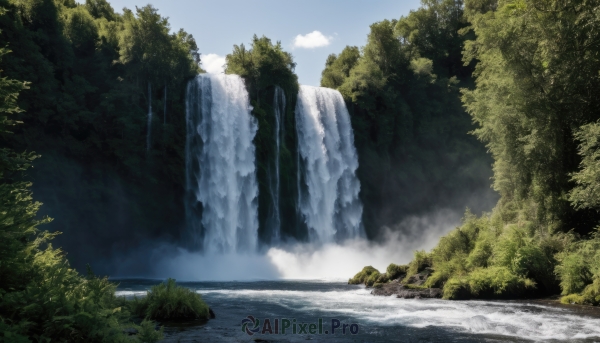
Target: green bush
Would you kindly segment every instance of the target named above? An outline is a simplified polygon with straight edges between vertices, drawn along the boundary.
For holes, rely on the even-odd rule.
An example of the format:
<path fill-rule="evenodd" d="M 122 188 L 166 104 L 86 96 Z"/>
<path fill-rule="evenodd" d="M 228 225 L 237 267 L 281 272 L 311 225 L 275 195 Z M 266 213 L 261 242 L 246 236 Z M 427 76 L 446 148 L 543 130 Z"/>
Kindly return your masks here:
<path fill-rule="evenodd" d="M 490 267 L 488 268 L 479 268 L 462 277 L 454 277 L 448 280 L 444 287 L 443 297 L 446 299 L 459 299 L 467 297 L 477 297 L 488 298 L 503 297 L 510 298 L 523 296 L 529 290 L 535 288 L 535 282 L 531 280 L 515 274 L 505 267 Z"/>
<path fill-rule="evenodd" d="M 387 274 L 388 273 L 383 273 L 378 276 L 376 282 L 379 283 L 388 283 L 390 280 Z"/>
<path fill-rule="evenodd" d="M 424 285 L 428 287 L 443 287 L 446 281 L 452 277 L 459 275 L 463 275 L 467 272 L 466 267 L 466 254 L 461 253 L 452 257 L 450 261 L 443 262 L 439 262 L 434 265 L 434 271 L 427 279 Z"/>
<path fill-rule="evenodd" d="M 563 251 L 556 255 L 558 262 L 555 271 L 560 279 L 560 285 L 563 295 L 567 295 L 581 292 L 596 278 L 600 277 L 600 238 L 596 230 L 591 239 L 573 242 Z"/>
<path fill-rule="evenodd" d="M 145 310 L 145 317 L 156 320 L 172 320 L 195 319 L 209 319 L 209 308 L 200 295 L 189 289 L 181 286 L 177 286 L 175 280 L 169 278 L 166 282 L 152 287 L 146 298 L 140 301 L 146 304 L 136 304 L 140 310 Z"/>
<path fill-rule="evenodd" d="M 365 286 L 370 287 L 377 283 L 382 275 L 377 271 L 372 273 L 371 273 L 369 277 L 365 280 Z"/>
<path fill-rule="evenodd" d="M 431 256 L 423 250 L 419 251 L 414 251 L 414 259 L 409 263 L 407 272 L 404 281 L 406 282 L 411 276 L 415 275 L 424 270 L 432 265 L 431 260 Z"/>
<path fill-rule="evenodd" d="M 392 263 L 387 267 L 386 272 L 387 278 L 390 280 L 394 280 L 406 274 L 408 269 L 408 265 L 397 265 L 393 263 Z"/>
<path fill-rule="evenodd" d="M 579 294 L 570 294 L 562 297 L 560 302 L 567 304 L 595 305 L 596 306 L 600 305 L 600 279 L 595 279 L 592 284 L 587 285 L 583 291 Z"/>
<path fill-rule="evenodd" d="M 371 277 L 372 274 L 377 274 L 378 277 L 380 274 L 378 270 L 371 266 L 365 266 L 360 272 L 356 274 L 353 278 L 349 279 L 348 284 L 367 284 L 367 280 Z"/>
<path fill-rule="evenodd" d="M 155 327 L 155 323 L 149 320 L 143 320 L 138 327 L 139 332 L 137 336 L 140 342 L 147 343 L 154 343 L 160 341 L 163 337 L 163 333 L 164 329 L 156 330 Z"/>

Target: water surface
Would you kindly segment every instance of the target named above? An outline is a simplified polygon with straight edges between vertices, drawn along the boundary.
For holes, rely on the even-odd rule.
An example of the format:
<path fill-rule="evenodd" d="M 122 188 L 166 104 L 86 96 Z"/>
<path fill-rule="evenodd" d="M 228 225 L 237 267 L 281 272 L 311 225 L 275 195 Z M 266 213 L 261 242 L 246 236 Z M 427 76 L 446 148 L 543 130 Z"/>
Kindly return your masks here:
<path fill-rule="evenodd" d="M 494 301 L 449 301 L 434 299 L 403 299 L 374 296 L 362 286 L 328 281 L 256 281 L 252 282 L 178 282 L 178 284 L 197 290 L 216 313 L 216 318 L 203 325 L 166 328 L 166 342 L 292 342 L 318 341 L 333 342 L 516 342 L 539 341 L 572 342 L 600 342 L 600 316 L 594 316 L 595 311 L 582 312 L 580 307 L 569 307 L 553 306 L 538 302 Z M 318 323 L 319 318 L 323 318 L 323 331 L 331 329 L 331 320 L 335 318 L 346 324 L 356 323 L 360 327 L 357 335 L 351 335 L 348 328 L 345 335 L 340 332 L 333 334 L 257 334 L 249 335 L 241 330 L 242 320 L 250 315 L 259 319 L 261 328 L 268 317 L 272 324 L 275 318 L 296 319 L 296 323 Z M 149 288 L 161 280 L 117 280 L 119 284 L 117 295 L 130 297 L 134 295 L 144 296 Z"/>

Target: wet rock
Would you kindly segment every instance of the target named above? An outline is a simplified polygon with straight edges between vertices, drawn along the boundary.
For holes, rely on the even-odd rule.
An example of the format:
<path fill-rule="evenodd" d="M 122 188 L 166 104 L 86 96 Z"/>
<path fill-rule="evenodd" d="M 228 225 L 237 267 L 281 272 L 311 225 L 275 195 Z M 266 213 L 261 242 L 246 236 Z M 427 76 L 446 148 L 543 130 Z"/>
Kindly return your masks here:
<path fill-rule="evenodd" d="M 405 289 L 400 291 L 396 296 L 398 298 L 403 298 L 408 299 L 415 298 L 413 299 L 430 298 L 442 298 L 442 290 L 439 288 L 426 288 L 424 289 Z"/>
<path fill-rule="evenodd" d="M 414 299 L 425 298 L 442 298 L 442 290 L 438 288 L 426 288 L 422 286 L 425 282 L 431 273 L 428 269 L 418 274 L 411 276 L 405 283 L 399 279 L 383 284 L 379 284 L 373 288 L 371 294 L 379 296 L 391 296 L 395 295 L 396 297 L 409 299 L 416 298 Z"/>

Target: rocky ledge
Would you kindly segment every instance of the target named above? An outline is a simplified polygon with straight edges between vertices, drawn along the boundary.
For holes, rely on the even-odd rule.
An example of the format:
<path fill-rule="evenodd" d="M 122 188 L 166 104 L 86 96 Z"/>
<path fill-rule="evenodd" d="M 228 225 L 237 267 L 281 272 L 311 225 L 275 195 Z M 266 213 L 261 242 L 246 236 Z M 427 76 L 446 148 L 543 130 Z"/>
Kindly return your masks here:
<path fill-rule="evenodd" d="M 402 298 L 409 299 L 416 298 L 414 299 L 425 298 L 442 298 L 442 290 L 439 288 L 425 288 L 415 287 L 412 285 L 405 285 L 398 281 L 399 280 L 395 280 L 388 283 L 380 285 L 372 290 L 371 294 L 381 296 L 391 296 L 396 295 L 397 298 Z"/>
<path fill-rule="evenodd" d="M 381 296 L 391 296 L 396 295 L 397 298 L 413 299 L 428 298 L 442 298 L 442 289 L 438 288 L 429 288 L 422 286 L 425 282 L 430 274 L 429 270 L 428 270 L 412 276 L 407 280 L 403 281 L 400 279 L 393 280 L 387 283 L 376 284 L 371 293 L 371 294 Z"/>

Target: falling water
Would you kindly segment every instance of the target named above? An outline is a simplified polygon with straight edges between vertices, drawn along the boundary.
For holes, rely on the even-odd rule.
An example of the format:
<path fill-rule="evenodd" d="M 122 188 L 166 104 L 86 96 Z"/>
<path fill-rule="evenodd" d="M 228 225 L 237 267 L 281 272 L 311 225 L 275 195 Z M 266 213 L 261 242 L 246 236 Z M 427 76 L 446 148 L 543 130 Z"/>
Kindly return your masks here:
<path fill-rule="evenodd" d="M 280 177 L 280 161 L 281 145 L 285 137 L 284 126 L 284 119 L 286 103 L 284 90 L 277 86 L 275 89 L 273 105 L 275 121 L 275 126 L 274 135 L 276 146 L 275 144 L 274 163 L 274 173 L 269 172 L 269 183 L 272 202 L 271 229 L 271 244 L 276 243 L 280 241 L 281 225 L 281 209 L 280 198 L 281 194 Z"/>
<path fill-rule="evenodd" d="M 298 174 L 303 178 L 306 188 L 299 187 L 298 204 L 300 213 L 303 217 L 309 230 L 309 239 L 314 242 L 327 243 L 355 237 L 362 236 L 364 231 L 361 223 L 362 205 L 358 197 L 360 184 L 355 174 L 358 164 L 350 118 L 341 94 L 335 90 L 321 87 L 301 86 L 296 107 L 296 127 L 298 138 Z"/>
<path fill-rule="evenodd" d="M 258 188 L 256 178 L 254 137 L 257 131 L 257 123 L 255 118 L 251 116 L 248 94 L 241 78 L 235 75 L 217 75 L 201 74 L 188 84 L 186 102 L 187 135 L 186 140 L 186 180 L 188 196 L 186 202 L 187 222 L 192 241 L 189 245 L 211 252 L 228 252 L 253 251 L 257 245 L 258 220 L 257 215 L 257 202 Z"/>
<path fill-rule="evenodd" d="M 152 125 L 151 127 L 152 121 L 152 107 L 151 96 L 152 92 L 150 83 L 148 83 L 148 105 L 147 134 L 147 151 L 149 151 L 151 146 L 151 137 Z"/>

